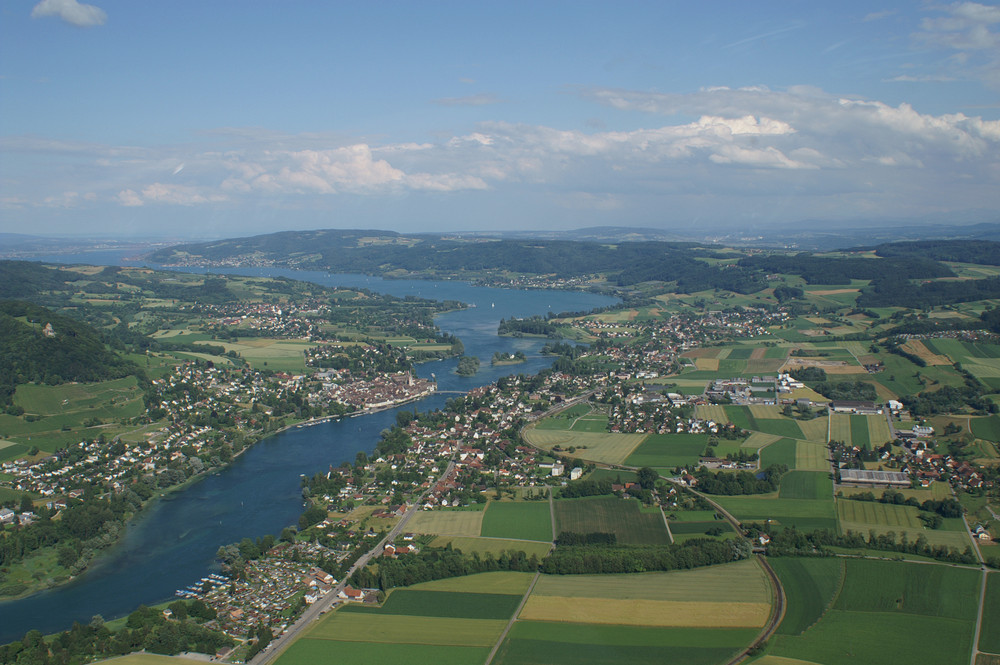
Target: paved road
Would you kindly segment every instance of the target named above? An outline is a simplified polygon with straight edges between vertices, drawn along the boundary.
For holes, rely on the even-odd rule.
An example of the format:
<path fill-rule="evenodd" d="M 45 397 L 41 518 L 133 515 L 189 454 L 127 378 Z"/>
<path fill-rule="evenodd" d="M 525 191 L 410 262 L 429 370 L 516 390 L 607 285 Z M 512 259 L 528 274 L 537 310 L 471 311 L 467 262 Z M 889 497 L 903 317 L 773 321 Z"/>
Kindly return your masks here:
<path fill-rule="evenodd" d="M 347 585 L 347 581 L 354 572 L 363 568 L 371 559 L 381 555 L 385 545 L 394 541 L 417 511 L 423 500 L 435 483 L 431 483 L 430 487 L 417 499 L 388 534 L 384 537 L 370 550 L 361 556 L 345 574 L 339 584 L 323 597 L 308 607 L 298 620 L 293 624 L 279 637 L 272 641 L 270 645 L 248 662 L 248 665 L 266 665 L 271 662 L 315 621 L 339 601 L 338 595 Z M 447 477 L 454 469 L 455 463 L 453 459 L 439 478 Z"/>

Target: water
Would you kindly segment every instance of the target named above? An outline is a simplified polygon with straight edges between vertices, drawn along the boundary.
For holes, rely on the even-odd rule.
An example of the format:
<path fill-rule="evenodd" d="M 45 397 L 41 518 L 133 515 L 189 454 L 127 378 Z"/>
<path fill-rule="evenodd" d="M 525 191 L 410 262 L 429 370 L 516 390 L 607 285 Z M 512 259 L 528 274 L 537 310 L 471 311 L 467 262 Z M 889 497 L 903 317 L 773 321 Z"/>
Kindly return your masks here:
<path fill-rule="evenodd" d="M 371 454 L 382 430 L 393 426 L 397 409 L 290 430 L 264 440 L 244 453 L 230 467 L 154 504 L 127 529 L 123 542 L 72 583 L 20 600 L 0 603 L 0 644 L 17 639 L 32 628 L 48 633 L 66 629 L 75 621 L 88 622 L 95 613 L 110 618 L 127 614 L 141 604 L 154 604 L 172 598 L 175 590 L 193 584 L 216 568 L 215 553 L 221 545 L 278 532 L 296 522 L 303 509 L 299 474 L 311 475 L 355 458 L 359 450 Z M 213 273 L 284 276 L 331 286 L 363 287 L 392 295 L 459 300 L 477 307 L 442 314 L 435 320 L 440 328 L 461 338 L 468 354 L 481 358 L 481 370 L 472 378 L 453 374 L 457 359 L 435 361 L 418 366 L 417 374 L 424 377 L 436 376 L 440 391 L 465 391 L 509 374 L 536 373 L 552 362 L 538 353 L 545 340 L 497 337 L 496 330 L 501 318 L 594 309 L 616 302 L 610 297 L 586 293 L 495 289 L 451 281 L 385 280 L 374 277 L 276 269 L 211 269 Z M 528 356 L 527 363 L 493 368 L 489 363 L 495 351 L 512 352 L 520 350 Z M 442 408 L 450 394 L 437 394 L 399 408 L 426 411 Z M 61 256 L 45 257 L 45 261 L 95 263 L 92 253 L 76 257 Z M 114 264 L 116 257 L 108 256 L 107 263 Z"/>

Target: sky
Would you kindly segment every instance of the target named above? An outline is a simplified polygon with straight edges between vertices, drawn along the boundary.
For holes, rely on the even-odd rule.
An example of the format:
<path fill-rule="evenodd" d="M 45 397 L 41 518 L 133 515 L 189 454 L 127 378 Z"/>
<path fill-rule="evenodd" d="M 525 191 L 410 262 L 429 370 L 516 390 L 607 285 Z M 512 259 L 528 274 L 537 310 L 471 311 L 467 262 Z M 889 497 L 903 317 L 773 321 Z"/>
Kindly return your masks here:
<path fill-rule="evenodd" d="M 416 232 L 570 229 L 597 226 L 647 227 L 688 234 L 702 229 L 950 222 L 1000 221 L 1000 3 L 770 1 L 764 2 L 413 1 L 352 2 L 195 0 L 0 0 L 0 233 L 212 238 L 312 228 L 364 228 Z"/>

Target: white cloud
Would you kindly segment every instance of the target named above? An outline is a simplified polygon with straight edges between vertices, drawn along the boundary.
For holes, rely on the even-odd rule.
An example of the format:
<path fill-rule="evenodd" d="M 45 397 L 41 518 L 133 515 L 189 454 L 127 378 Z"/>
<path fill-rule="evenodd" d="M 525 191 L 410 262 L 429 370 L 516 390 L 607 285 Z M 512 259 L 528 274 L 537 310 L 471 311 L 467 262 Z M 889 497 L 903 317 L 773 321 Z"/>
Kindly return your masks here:
<path fill-rule="evenodd" d="M 32 18 L 55 16 L 71 24 L 81 27 L 90 27 L 102 25 L 106 22 L 107 16 L 103 10 L 93 5 L 79 3 L 75 0 L 41 0 L 33 9 L 31 14 Z"/>
<path fill-rule="evenodd" d="M 954 75 L 966 78 L 972 76 L 981 79 L 989 85 L 1000 88 L 1000 33 L 992 28 L 1000 22 L 1000 7 L 971 2 L 961 2 L 943 6 L 936 6 L 932 9 L 946 15 L 933 18 L 927 17 L 921 21 L 921 30 L 913 35 L 919 42 L 935 48 L 954 51 L 941 65 L 954 69 Z"/>
<path fill-rule="evenodd" d="M 472 95 L 460 97 L 453 97 L 436 99 L 433 103 L 446 106 L 476 106 L 491 105 L 501 103 L 502 100 L 495 95 L 490 93 L 481 93 Z"/>

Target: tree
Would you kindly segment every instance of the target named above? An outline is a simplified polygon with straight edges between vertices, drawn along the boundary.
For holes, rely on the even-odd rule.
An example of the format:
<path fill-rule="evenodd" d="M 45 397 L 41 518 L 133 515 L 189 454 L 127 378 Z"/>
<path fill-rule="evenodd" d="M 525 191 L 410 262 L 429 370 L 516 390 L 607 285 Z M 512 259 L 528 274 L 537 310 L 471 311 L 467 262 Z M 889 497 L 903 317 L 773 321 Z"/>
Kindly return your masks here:
<path fill-rule="evenodd" d="M 643 467 L 638 470 L 637 475 L 638 482 L 644 489 L 651 490 L 655 489 L 656 483 L 659 478 L 658 472 L 649 467 Z"/>

